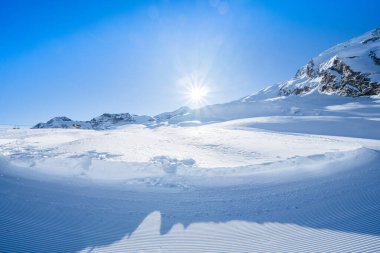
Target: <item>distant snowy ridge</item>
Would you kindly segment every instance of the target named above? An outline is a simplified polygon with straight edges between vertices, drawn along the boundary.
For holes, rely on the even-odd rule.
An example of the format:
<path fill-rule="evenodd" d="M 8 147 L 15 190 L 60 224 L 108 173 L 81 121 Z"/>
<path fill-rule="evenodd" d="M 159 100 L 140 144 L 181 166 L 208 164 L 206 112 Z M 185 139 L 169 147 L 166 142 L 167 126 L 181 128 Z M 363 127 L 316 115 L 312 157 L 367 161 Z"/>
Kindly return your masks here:
<path fill-rule="evenodd" d="M 56 117 L 52 119 L 45 123 L 39 123 L 32 128 L 36 128 L 34 129 L 41 128 L 68 128 L 89 129 L 102 130 L 112 128 L 118 126 L 129 124 L 147 124 L 154 121 L 153 117 L 143 115 L 143 116 L 136 115 L 132 115 L 128 113 L 114 114 L 105 113 L 98 117 L 94 118 L 89 121 L 75 121 L 70 119 L 66 117 Z"/>
<path fill-rule="evenodd" d="M 116 114 L 104 114 L 89 121 L 74 121 L 65 117 L 56 117 L 45 123 L 40 123 L 32 128 L 70 128 L 93 129 L 97 130 L 108 129 L 128 124 L 141 124 L 149 126 L 165 124 L 177 124 L 182 126 L 213 122 L 253 117 L 267 116 L 310 115 L 330 115 L 335 116 L 344 114 L 354 116 L 367 110 L 366 115 L 376 117 L 380 116 L 379 110 L 380 100 L 380 27 L 362 35 L 328 49 L 312 59 L 304 66 L 298 70 L 294 78 L 286 82 L 271 86 L 251 95 L 238 100 L 223 104 L 210 105 L 197 109 L 191 109 L 187 107 L 182 107 L 174 111 L 162 113 L 153 117 L 133 115 L 128 113 Z M 335 110 L 336 106 L 345 109 L 341 110 Z"/>
<path fill-rule="evenodd" d="M 158 122 L 164 122 L 174 118 L 177 117 L 183 116 L 191 112 L 191 108 L 187 107 L 188 106 L 184 106 L 172 112 L 168 112 L 162 113 L 158 115 L 157 115 L 153 118 Z"/>
<path fill-rule="evenodd" d="M 149 116 L 145 115 L 137 115 L 128 113 L 124 113 L 116 114 L 105 113 L 88 121 L 76 121 L 64 116 L 58 117 L 53 118 L 45 123 L 39 123 L 33 127 L 34 129 L 43 128 L 68 128 L 87 129 L 102 130 L 109 129 L 124 125 L 131 124 L 153 125 L 168 121 L 168 120 L 188 114 L 192 110 L 188 107 L 184 106 L 172 112 L 168 112 L 160 114 L 154 117 Z"/>

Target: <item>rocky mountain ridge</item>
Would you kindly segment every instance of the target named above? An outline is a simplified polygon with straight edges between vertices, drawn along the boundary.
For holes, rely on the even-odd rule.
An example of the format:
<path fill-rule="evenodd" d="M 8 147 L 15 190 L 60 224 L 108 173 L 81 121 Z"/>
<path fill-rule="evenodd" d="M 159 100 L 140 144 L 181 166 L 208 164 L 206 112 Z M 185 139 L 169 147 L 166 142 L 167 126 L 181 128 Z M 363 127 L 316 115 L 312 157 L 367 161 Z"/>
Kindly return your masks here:
<path fill-rule="evenodd" d="M 182 116 L 192 110 L 188 107 L 182 107 L 172 112 L 168 112 L 160 114 L 154 117 L 143 115 L 138 115 L 127 113 L 121 113 L 117 114 L 105 113 L 88 121 L 76 121 L 64 116 L 58 117 L 53 118 L 45 123 L 39 123 L 33 127 L 34 129 L 45 128 L 68 128 L 87 129 L 102 130 L 116 128 L 114 127 L 130 124 L 134 124 L 153 125 L 168 121 L 168 120 L 179 116 Z"/>
<path fill-rule="evenodd" d="M 337 45 L 323 52 L 309 61 L 305 66 L 298 70 L 294 78 L 279 85 L 279 94 L 287 96 L 292 95 L 304 94 L 316 89 L 320 92 L 330 94 L 337 94 L 343 96 L 368 96 L 380 94 L 380 28 L 378 28 L 343 43 Z"/>
<path fill-rule="evenodd" d="M 72 120 L 64 116 L 62 117 L 56 117 L 50 120 L 45 123 L 39 123 L 33 127 L 34 129 L 43 128 L 68 128 L 87 129 L 102 130 L 116 127 L 121 125 L 130 124 L 147 124 L 154 121 L 153 117 L 143 115 L 143 116 L 129 114 L 129 113 L 112 114 L 108 113 L 105 113 L 100 116 L 92 119 L 88 121 L 78 121 Z"/>

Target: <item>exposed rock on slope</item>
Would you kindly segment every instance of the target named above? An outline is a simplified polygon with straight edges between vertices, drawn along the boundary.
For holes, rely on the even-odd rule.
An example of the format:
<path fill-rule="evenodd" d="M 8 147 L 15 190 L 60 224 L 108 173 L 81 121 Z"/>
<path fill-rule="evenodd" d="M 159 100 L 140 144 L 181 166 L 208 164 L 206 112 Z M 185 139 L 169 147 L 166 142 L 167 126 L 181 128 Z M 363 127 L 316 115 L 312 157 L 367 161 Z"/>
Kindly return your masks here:
<path fill-rule="evenodd" d="M 93 129 L 106 129 L 111 128 L 117 126 L 128 124 L 149 124 L 149 123 L 154 121 L 153 117 L 143 115 L 143 116 L 136 115 L 132 115 L 128 113 L 114 114 L 105 113 L 98 117 L 94 118 L 93 119 L 89 121 Z"/>
<path fill-rule="evenodd" d="M 89 129 L 91 128 L 91 124 L 89 122 L 81 121 L 74 121 L 66 117 L 62 116 L 63 117 L 57 117 L 53 118 L 45 123 L 39 123 L 33 127 L 34 129 L 41 128 L 76 128 Z"/>

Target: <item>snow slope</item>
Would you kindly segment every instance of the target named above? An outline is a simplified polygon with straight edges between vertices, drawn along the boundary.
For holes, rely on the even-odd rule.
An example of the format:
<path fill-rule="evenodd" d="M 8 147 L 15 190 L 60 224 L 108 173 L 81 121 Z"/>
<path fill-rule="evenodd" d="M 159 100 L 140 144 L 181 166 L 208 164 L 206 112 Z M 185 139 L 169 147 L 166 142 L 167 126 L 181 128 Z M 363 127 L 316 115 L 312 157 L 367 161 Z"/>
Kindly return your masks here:
<path fill-rule="evenodd" d="M 311 117 L 262 117 L 237 120 L 192 127 L 166 126 L 151 128 L 141 125 L 129 125 L 105 131 L 66 129 L 0 129 L 0 138 L 0 247 L 0 252 L 233 252 L 313 252 L 362 251 L 375 252 L 380 250 L 380 188 L 378 184 L 380 177 L 380 140 L 378 136 L 379 120 L 366 121 L 351 117 L 338 117 L 315 116 Z M 357 130 L 349 126 L 352 122 L 367 129 L 361 138 L 353 138 Z M 330 123 L 339 119 L 344 136 L 334 136 L 335 126 Z M 275 124 L 284 131 L 279 132 L 267 126 L 258 127 L 264 123 Z M 289 125 L 293 122 L 298 128 L 296 134 Z M 323 129 L 319 135 L 307 133 Z"/>
<path fill-rule="evenodd" d="M 206 123 L 221 122 L 231 120 L 255 117 L 284 116 L 290 117 L 303 116 L 349 117 L 358 117 L 370 119 L 380 117 L 380 96 L 360 97 L 347 97 L 336 95 L 331 95 L 320 93 L 317 91 L 302 95 L 296 95 L 272 97 L 273 93 L 279 91 L 278 88 L 273 86 L 263 91 L 257 93 L 229 103 L 206 106 L 185 115 L 174 118 L 167 121 L 171 124 L 175 124 L 184 125 L 185 122 L 192 122 L 196 121 L 204 124 Z"/>
<path fill-rule="evenodd" d="M 345 124 L 353 126 L 353 122 L 360 126 L 367 127 L 366 137 L 372 139 L 359 139 L 332 137 L 321 138 L 321 136 L 284 134 L 257 130 L 251 127 L 260 128 L 260 124 L 275 122 L 281 130 L 286 131 L 287 127 L 280 127 L 294 121 L 299 128 L 312 131 L 307 124 L 313 125 L 318 131 L 337 131 L 334 126 L 330 128 L 331 122 L 335 122 L 336 118 L 324 117 L 314 117 L 304 119 L 306 124 L 300 123 L 299 118 L 258 118 L 230 121 L 223 123 L 192 127 L 182 127 L 170 126 L 151 129 L 141 125 L 132 125 L 109 131 L 85 131 L 57 129 L 29 130 L 10 130 L 4 131 L 0 134 L 1 142 L 0 152 L 8 157 L 9 162 L 15 165 L 49 174 L 56 174 L 62 176 L 72 176 L 79 175 L 93 179 L 110 179 L 125 180 L 134 178 L 159 177 L 178 173 L 185 176 L 201 174 L 208 174 L 213 177 L 230 169 L 235 170 L 234 175 L 241 173 L 254 173 L 263 166 L 291 160 L 298 156 L 305 157 L 331 153 L 354 151 L 377 142 L 380 121 L 357 120 L 359 118 L 338 118 L 338 124 Z M 348 137 L 357 134 L 354 124 L 354 129 L 344 128 Z M 173 166 L 173 173 L 167 167 Z M 370 126 L 367 122 L 374 123 Z M 54 170 L 49 169 L 54 166 Z"/>

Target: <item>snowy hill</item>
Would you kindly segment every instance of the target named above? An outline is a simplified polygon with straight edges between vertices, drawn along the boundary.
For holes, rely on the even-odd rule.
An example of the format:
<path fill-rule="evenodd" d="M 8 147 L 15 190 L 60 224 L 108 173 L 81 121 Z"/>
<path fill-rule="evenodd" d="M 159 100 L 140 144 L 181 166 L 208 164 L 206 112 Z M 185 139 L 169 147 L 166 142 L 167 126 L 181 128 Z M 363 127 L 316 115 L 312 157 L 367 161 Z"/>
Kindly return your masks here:
<path fill-rule="evenodd" d="M 297 71 L 295 77 L 286 82 L 271 86 L 258 92 L 235 101 L 229 103 L 212 105 L 193 110 L 187 107 L 182 107 L 172 112 L 162 113 L 154 117 L 133 115 L 128 113 L 118 114 L 105 114 L 89 121 L 74 121 L 64 117 L 53 118 L 46 123 L 39 123 L 33 128 L 70 128 L 93 129 L 99 130 L 112 128 L 128 124 L 159 125 L 163 123 L 186 125 L 186 122 L 192 122 L 207 123 L 262 116 L 292 116 L 296 115 L 311 116 L 354 116 L 360 113 L 366 113 L 370 116 L 378 116 L 378 111 L 373 109 L 380 105 L 380 79 L 380 27 L 343 43 L 337 45 L 323 52 Z"/>

